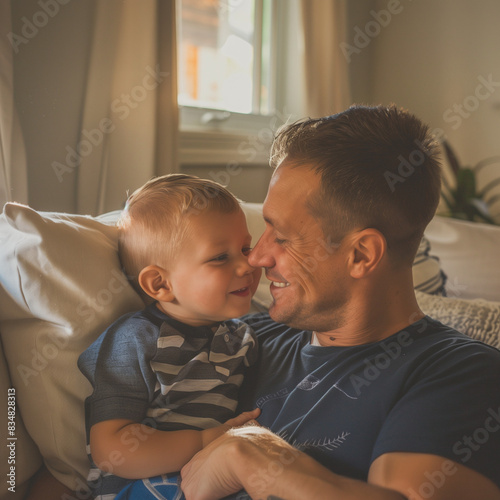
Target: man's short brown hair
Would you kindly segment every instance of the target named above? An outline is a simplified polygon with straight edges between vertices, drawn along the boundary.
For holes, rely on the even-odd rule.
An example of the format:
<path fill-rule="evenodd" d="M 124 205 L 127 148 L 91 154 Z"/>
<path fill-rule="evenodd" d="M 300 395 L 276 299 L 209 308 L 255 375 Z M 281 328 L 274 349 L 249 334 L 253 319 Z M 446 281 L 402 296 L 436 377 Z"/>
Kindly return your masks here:
<path fill-rule="evenodd" d="M 308 200 L 308 206 L 317 219 L 321 221 L 325 236 L 337 242 L 350 231 L 357 229 L 374 228 L 380 231 L 386 239 L 389 252 L 398 260 L 412 262 L 425 228 L 434 215 L 440 198 L 441 173 L 437 145 L 426 126 L 415 116 L 404 110 L 392 105 L 371 107 L 365 106 L 353 106 L 341 113 L 323 118 L 300 121 L 279 130 L 272 147 L 270 163 L 276 169 L 285 159 L 288 165 L 310 167 L 321 176 L 320 192 Z"/>

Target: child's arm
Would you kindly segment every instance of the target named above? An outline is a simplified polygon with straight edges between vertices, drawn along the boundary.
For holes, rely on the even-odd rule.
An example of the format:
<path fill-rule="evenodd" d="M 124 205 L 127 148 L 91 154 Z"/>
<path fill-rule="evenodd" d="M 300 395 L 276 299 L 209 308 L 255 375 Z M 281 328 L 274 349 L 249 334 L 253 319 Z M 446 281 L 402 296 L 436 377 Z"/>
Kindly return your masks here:
<path fill-rule="evenodd" d="M 249 412 L 245 412 L 221 425 L 200 431 L 196 430 L 162 431 L 125 419 L 116 419 L 100 422 L 92 426 L 90 433 L 90 445 L 92 457 L 97 466 L 104 471 L 128 479 L 137 479 L 150 477 L 180 470 L 192 457 L 209 443 L 233 427 L 240 426 L 258 417 L 261 409 L 255 409 Z"/>

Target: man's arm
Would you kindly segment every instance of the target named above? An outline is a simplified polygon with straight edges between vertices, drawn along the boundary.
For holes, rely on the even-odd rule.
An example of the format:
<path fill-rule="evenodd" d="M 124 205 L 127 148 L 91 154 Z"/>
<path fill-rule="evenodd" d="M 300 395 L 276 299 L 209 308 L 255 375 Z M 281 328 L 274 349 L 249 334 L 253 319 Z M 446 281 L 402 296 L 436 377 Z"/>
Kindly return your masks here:
<path fill-rule="evenodd" d="M 432 496 L 433 500 L 468 500 L 475 497 L 484 500 L 500 500 L 500 492 L 494 484 L 483 476 L 459 464 L 431 455 L 392 453 L 381 456 L 372 465 L 367 482 L 347 478 L 333 473 L 305 454 L 296 450 L 268 430 L 249 426 L 231 430 L 199 453 L 182 469 L 182 488 L 188 500 L 214 500 L 243 489 L 254 499 L 268 499 L 301 500 L 305 498 L 333 498 L 341 500 L 359 500 L 367 498 L 374 500 L 423 500 L 430 492 L 422 490 L 424 483 L 430 481 L 430 474 L 445 463 L 456 465 L 457 473 L 448 475 L 441 485 L 436 479 Z"/>
<path fill-rule="evenodd" d="M 245 412 L 222 425 L 201 431 L 195 430 L 163 431 L 125 419 L 114 419 L 100 422 L 92 426 L 90 433 L 90 446 L 92 457 L 97 466 L 102 470 L 127 479 L 136 479 L 154 476 L 180 470 L 193 456 L 211 442 L 233 427 L 242 425 L 255 418 L 259 415 L 261 410 L 257 409 L 250 412 Z"/>

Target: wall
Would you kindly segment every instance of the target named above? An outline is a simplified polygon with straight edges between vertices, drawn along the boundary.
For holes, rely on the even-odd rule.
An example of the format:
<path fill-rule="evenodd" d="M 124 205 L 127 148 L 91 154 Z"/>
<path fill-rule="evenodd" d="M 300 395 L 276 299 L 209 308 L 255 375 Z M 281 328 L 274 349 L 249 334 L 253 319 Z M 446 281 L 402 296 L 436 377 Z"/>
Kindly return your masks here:
<path fill-rule="evenodd" d="M 496 0 L 481 0 L 473 2 L 468 0 L 378 0 L 371 2 L 363 0 L 351 3 L 351 11 L 357 8 L 353 16 L 362 32 L 374 34 L 368 37 L 368 44 L 358 53 L 352 55 L 352 75 L 362 75 L 365 79 L 362 85 L 353 78 L 354 95 L 360 100 L 376 103 L 394 102 L 411 110 L 427 122 L 450 142 L 462 163 L 474 164 L 487 157 L 500 154 L 499 132 L 500 128 L 500 60 L 498 56 L 500 45 L 500 3 Z M 500 177 L 500 162 L 481 171 L 479 179 L 481 186 L 494 177 Z M 373 22 L 375 18 L 371 11 L 380 14 L 390 8 L 394 13 L 384 27 L 379 23 L 379 34 Z M 354 23 L 350 42 L 354 41 Z M 360 35 L 358 45 L 365 43 Z M 500 204 L 493 211 L 500 211 Z"/>

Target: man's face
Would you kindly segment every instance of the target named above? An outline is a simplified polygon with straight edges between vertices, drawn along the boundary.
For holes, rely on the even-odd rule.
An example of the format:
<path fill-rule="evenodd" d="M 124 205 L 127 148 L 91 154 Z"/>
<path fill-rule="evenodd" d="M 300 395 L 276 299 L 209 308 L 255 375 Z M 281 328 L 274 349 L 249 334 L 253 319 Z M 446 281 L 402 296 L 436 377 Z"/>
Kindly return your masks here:
<path fill-rule="evenodd" d="M 270 289 L 274 300 L 269 311 L 273 320 L 295 327 L 319 332 L 332 330 L 342 324 L 342 307 L 349 301 L 348 276 L 345 264 L 347 259 L 344 245 L 330 241 L 325 237 L 321 224 L 311 213 L 306 202 L 319 194 L 320 176 L 307 166 L 292 167 L 285 161 L 274 172 L 263 208 L 266 229 L 250 255 L 249 263 L 254 266 L 261 266 L 265 268 L 267 278 L 271 281 Z"/>

